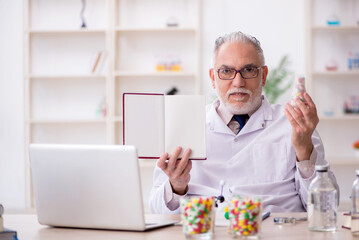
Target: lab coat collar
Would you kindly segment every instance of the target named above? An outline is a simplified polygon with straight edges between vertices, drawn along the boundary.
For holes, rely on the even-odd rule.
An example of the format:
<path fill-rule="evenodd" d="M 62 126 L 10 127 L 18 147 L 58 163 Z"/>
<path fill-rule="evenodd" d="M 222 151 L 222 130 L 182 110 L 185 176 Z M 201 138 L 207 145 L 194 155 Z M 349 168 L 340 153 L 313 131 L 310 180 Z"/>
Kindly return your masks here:
<path fill-rule="evenodd" d="M 272 109 L 270 104 L 264 95 L 262 95 L 262 103 L 258 110 L 252 114 L 250 118 L 247 122 L 243 129 L 237 135 L 241 135 L 262 129 L 264 129 L 266 125 L 266 121 L 269 121 L 273 119 L 273 114 Z M 223 121 L 218 114 L 216 110 L 220 103 L 218 99 L 212 103 L 208 112 L 207 123 L 212 131 L 222 133 L 228 134 L 236 136 Z"/>

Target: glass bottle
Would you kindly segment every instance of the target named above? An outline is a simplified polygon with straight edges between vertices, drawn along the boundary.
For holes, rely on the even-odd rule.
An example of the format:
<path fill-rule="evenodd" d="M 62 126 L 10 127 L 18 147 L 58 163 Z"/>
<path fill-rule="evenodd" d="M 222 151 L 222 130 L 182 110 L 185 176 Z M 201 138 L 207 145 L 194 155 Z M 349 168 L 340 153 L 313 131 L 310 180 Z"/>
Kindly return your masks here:
<path fill-rule="evenodd" d="M 316 172 L 316 176 L 311 183 L 309 187 L 308 194 L 307 210 L 308 214 L 308 229 L 311 231 L 335 231 L 337 228 L 337 212 L 339 196 L 338 195 L 338 191 L 329 176 L 328 173 L 329 166 L 321 166 L 319 165 L 315 167 Z"/>
<path fill-rule="evenodd" d="M 351 221 L 351 229 L 352 235 L 359 236 L 359 170 L 356 170 L 355 172 L 357 177 L 353 184 L 352 189 L 352 196 L 351 194 L 352 202 Z"/>

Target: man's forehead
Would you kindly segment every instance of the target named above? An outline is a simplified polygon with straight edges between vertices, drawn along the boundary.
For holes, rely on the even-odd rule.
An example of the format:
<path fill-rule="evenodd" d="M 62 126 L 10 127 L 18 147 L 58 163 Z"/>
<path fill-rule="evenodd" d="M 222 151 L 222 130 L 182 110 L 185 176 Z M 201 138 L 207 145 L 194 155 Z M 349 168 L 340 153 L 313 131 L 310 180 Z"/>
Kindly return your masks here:
<path fill-rule="evenodd" d="M 218 53 L 229 50 L 233 50 L 235 49 L 242 52 L 245 51 L 252 51 L 256 52 L 256 48 L 255 47 L 252 43 L 240 42 L 226 42 L 221 45 L 218 50 Z"/>
<path fill-rule="evenodd" d="M 243 52 L 242 49 L 239 49 L 235 48 L 233 49 L 222 49 L 226 51 L 224 51 L 218 52 L 217 56 L 216 56 L 214 64 L 216 68 L 223 66 L 227 66 L 227 67 L 239 69 L 248 66 L 253 66 L 257 67 L 261 65 L 261 61 L 259 56 L 257 52 L 255 51 L 247 51 Z"/>
<path fill-rule="evenodd" d="M 248 59 L 248 64 L 252 62 L 256 62 L 261 59 L 260 58 L 258 53 L 255 48 L 251 43 L 233 42 L 227 42 L 229 43 L 225 43 L 219 48 L 215 58 L 216 62 L 219 61 L 226 60 L 230 61 L 231 59 L 236 60 L 242 60 Z"/>

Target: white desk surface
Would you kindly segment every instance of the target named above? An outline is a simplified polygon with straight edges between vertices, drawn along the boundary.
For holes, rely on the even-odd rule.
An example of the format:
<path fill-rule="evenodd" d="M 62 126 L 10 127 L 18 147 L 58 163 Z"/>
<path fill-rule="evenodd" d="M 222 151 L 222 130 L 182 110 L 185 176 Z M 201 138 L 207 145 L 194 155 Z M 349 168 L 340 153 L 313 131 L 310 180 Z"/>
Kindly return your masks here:
<path fill-rule="evenodd" d="M 185 239 L 181 226 L 172 226 L 145 232 L 132 232 L 122 231 L 100 230 L 91 230 L 49 227 L 38 224 L 36 215 L 14 215 L 4 215 L 4 224 L 6 228 L 9 228 L 17 231 L 19 240 L 55 240 L 66 239 L 81 240 L 104 239 L 109 240 L 113 239 L 140 240 L 152 239 L 157 240 L 169 240 Z M 306 216 L 306 213 L 272 213 L 270 217 L 263 222 L 261 239 L 271 239 L 275 240 L 286 239 L 339 239 L 359 239 L 352 237 L 350 230 L 341 228 L 344 221 L 343 213 L 339 213 L 338 224 L 338 230 L 335 232 L 311 232 L 307 230 L 307 222 L 301 222 L 288 226 L 281 226 L 273 224 L 273 217 L 301 217 Z M 231 239 L 231 237 L 227 232 L 228 227 L 215 227 L 214 239 Z M 150 219 L 166 218 L 173 219 L 179 219 L 179 215 L 149 215 Z"/>

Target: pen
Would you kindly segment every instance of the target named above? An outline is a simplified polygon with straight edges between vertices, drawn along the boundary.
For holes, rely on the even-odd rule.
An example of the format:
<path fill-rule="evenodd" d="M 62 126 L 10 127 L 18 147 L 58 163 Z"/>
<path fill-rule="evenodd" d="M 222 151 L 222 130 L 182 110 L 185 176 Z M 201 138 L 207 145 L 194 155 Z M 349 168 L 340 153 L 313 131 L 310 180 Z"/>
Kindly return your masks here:
<path fill-rule="evenodd" d="M 264 220 L 270 216 L 270 212 L 267 212 L 262 215 L 262 220 Z"/>

